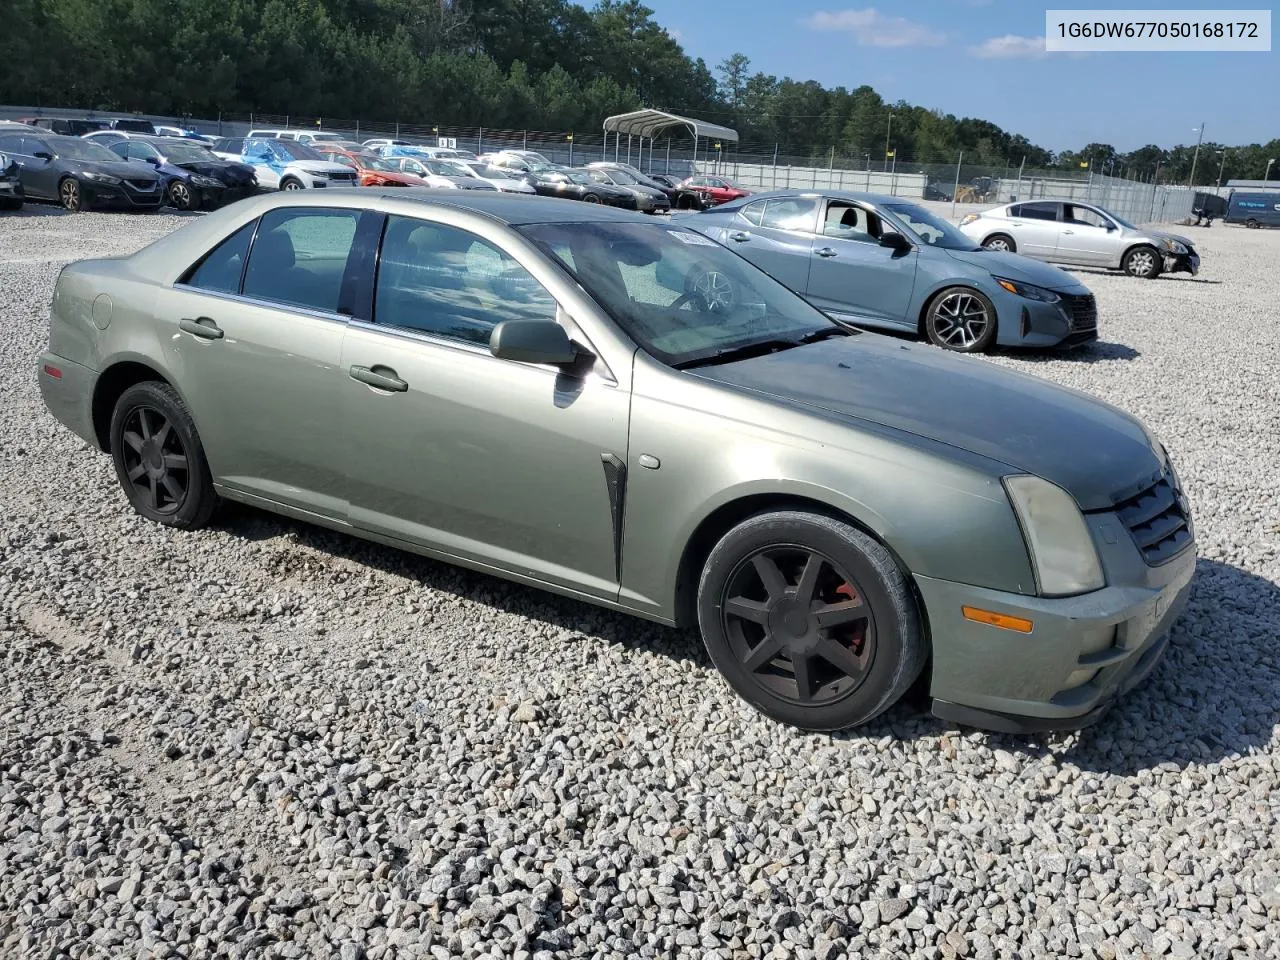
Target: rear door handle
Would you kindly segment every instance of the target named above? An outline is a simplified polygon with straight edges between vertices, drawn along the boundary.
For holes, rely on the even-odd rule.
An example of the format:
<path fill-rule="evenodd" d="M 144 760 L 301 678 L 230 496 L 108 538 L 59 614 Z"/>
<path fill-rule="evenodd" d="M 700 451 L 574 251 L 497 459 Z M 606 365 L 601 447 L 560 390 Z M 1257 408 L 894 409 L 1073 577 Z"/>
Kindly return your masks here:
<path fill-rule="evenodd" d="M 184 318 L 180 320 L 180 327 L 182 331 L 203 339 L 214 340 L 221 339 L 225 334 L 210 317 L 199 317 L 195 319 Z"/>
<path fill-rule="evenodd" d="M 736 242 L 745 242 L 751 240 L 751 234 L 745 231 L 733 231 L 728 234 L 729 239 Z"/>
<path fill-rule="evenodd" d="M 816 250 L 815 254 L 820 257 L 829 258 L 837 256 L 837 251 L 830 247 L 824 247 Z"/>
<path fill-rule="evenodd" d="M 408 390 L 407 382 L 399 378 L 394 369 L 379 365 L 372 368 L 354 365 L 349 368 L 349 375 L 353 379 L 379 389 L 394 392 L 404 392 Z"/>

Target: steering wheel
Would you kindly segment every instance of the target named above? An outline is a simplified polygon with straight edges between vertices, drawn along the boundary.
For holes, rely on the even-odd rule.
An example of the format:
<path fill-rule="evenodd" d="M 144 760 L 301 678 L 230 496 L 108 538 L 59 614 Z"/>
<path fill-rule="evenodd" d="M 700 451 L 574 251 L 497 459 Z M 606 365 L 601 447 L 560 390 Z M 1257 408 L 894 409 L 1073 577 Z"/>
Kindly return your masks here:
<path fill-rule="evenodd" d="M 721 313 L 728 312 L 737 302 L 737 292 L 733 282 L 727 275 L 715 270 L 711 270 L 689 278 L 686 284 L 686 291 L 670 304 L 670 309 L 681 309 L 688 304 L 700 312 Z"/>

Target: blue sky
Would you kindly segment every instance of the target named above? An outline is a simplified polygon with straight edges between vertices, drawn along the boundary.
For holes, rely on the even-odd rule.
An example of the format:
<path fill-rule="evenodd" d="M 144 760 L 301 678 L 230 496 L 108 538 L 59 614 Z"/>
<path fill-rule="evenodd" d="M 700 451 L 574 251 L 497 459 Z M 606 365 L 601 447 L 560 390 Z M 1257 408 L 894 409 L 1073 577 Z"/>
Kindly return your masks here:
<path fill-rule="evenodd" d="M 661 23 L 677 36 L 689 55 L 703 58 L 712 68 L 732 52 L 746 53 L 755 71 L 852 88 L 867 82 L 889 100 L 900 99 L 953 114 L 987 119 L 1052 150 L 1075 148 L 1096 140 L 1126 151 L 1153 142 L 1165 147 L 1196 141 L 1195 129 L 1203 120 L 1206 140 L 1234 145 L 1280 138 L 1280 52 L 1250 53 L 1044 53 L 1045 9 L 1179 9 L 1172 1 L 1123 3 L 1007 0 L 881 0 L 877 3 L 819 0 L 644 0 Z M 1227 4 L 1203 0 L 1180 8 L 1225 8 Z M 1266 3 L 1242 1 L 1229 6 L 1260 8 Z"/>

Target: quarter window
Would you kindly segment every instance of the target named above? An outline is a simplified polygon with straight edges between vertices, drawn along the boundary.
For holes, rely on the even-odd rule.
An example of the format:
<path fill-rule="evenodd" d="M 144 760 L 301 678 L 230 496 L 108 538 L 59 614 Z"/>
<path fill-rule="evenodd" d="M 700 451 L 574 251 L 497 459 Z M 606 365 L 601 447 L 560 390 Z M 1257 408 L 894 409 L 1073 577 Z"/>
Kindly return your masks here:
<path fill-rule="evenodd" d="M 244 296 L 333 313 L 338 311 L 343 276 L 352 247 L 360 211 L 352 209 L 309 208 L 305 209 L 275 209 L 263 215 L 250 255 L 243 286 Z"/>
<path fill-rule="evenodd" d="M 223 241 L 201 261 L 184 282 L 190 286 L 205 290 L 227 293 L 238 293 L 245 260 L 256 223 L 256 220 L 244 226 Z"/>
<path fill-rule="evenodd" d="M 488 344 L 494 326 L 506 320 L 556 319 L 557 301 L 510 255 L 467 231 L 441 224 L 394 216 L 389 217 L 382 245 L 375 290 L 375 322 L 476 344 Z"/>

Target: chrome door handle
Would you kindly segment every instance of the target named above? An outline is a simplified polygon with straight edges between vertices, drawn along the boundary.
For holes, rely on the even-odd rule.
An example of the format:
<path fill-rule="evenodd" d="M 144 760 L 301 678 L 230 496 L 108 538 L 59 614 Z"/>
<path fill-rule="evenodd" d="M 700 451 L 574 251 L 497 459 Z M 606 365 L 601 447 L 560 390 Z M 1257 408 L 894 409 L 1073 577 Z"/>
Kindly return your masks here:
<path fill-rule="evenodd" d="M 728 239 L 737 242 L 745 242 L 751 240 L 751 234 L 745 231 L 733 231 L 728 234 Z"/>
<path fill-rule="evenodd" d="M 186 318 L 180 320 L 180 330 L 203 339 L 214 340 L 223 338 L 224 333 L 210 317 L 199 317 L 193 320 Z"/>
<path fill-rule="evenodd" d="M 1074 231 L 1067 229 L 1069 230 L 1064 230 L 1062 231 L 1063 235 L 1073 235 Z"/>
<path fill-rule="evenodd" d="M 349 375 L 353 379 L 379 389 L 394 392 L 405 392 L 408 388 L 407 382 L 399 378 L 395 371 L 388 367 L 379 365 L 372 368 L 354 365 L 349 368 Z"/>
<path fill-rule="evenodd" d="M 824 247 L 816 250 L 815 254 L 820 257 L 829 258 L 837 256 L 837 251 L 830 247 Z"/>

